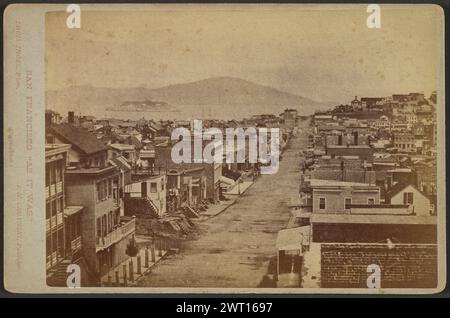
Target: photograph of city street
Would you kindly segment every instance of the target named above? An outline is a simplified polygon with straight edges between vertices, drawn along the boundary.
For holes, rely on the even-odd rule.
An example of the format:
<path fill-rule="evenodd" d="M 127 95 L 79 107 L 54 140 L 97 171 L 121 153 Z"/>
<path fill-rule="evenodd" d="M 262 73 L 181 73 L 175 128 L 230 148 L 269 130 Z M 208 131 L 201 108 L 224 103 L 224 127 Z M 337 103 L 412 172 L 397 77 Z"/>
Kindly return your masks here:
<path fill-rule="evenodd" d="M 279 5 L 177 6 L 166 5 L 142 10 L 81 10 L 81 27 L 69 28 L 65 10 L 45 13 L 45 167 L 46 285 L 66 288 L 72 265 L 80 269 L 80 287 L 223 288 L 285 289 L 356 288 L 438 289 L 439 216 L 446 211 L 438 209 L 438 111 L 443 105 L 438 72 L 441 40 L 438 30 L 440 11 L 434 6 L 381 6 L 367 11 L 367 5 L 333 6 Z"/>

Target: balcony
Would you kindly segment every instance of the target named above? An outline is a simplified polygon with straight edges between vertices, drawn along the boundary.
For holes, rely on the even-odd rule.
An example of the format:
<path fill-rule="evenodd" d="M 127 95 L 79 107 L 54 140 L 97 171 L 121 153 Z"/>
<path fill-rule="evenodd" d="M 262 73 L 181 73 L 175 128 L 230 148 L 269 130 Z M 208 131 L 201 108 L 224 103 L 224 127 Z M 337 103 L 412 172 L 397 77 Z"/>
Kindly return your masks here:
<path fill-rule="evenodd" d="M 80 251 L 82 247 L 82 240 L 81 236 L 78 236 L 78 237 L 71 241 L 71 252 L 74 254 Z"/>
<path fill-rule="evenodd" d="M 57 253 L 56 251 L 46 257 L 46 268 L 47 270 L 56 265 L 57 264 L 58 256 L 57 258 Z"/>
<path fill-rule="evenodd" d="M 122 236 L 125 237 L 135 232 L 135 219 L 134 217 L 128 218 L 130 217 L 122 217 L 121 220 L 125 222 L 121 227 L 120 226 L 122 232 Z"/>
<path fill-rule="evenodd" d="M 62 181 L 55 183 L 50 185 L 45 188 L 46 198 L 47 199 L 51 196 L 61 193 L 63 190 Z"/>
<path fill-rule="evenodd" d="M 46 220 L 46 231 L 54 230 L 63 226 L 63 213 L 59 212 L 56 216 L 52 216 L 51 218 L 47 219 Z"/>
<path fill-rule="evenodd" d="M 126 217 L 121 217 L 120 224 L 116 225 L 111 232 L 102 237 L 97 237 L 96 248 L 97 252 L 106 248 L 118 242 L 128 235 L 135 232 L 135 217 L 128 218 Z"/>

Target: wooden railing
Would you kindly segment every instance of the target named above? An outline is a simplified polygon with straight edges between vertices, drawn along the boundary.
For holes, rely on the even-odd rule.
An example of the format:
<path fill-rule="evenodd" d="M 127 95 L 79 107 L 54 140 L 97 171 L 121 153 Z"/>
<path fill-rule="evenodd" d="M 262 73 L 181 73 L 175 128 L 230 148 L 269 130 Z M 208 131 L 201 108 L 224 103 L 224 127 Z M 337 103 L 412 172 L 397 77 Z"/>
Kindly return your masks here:
<path fill-rule="evenodd" d="M 58 213 L 56 217 L 57 225 L 59 225 L 57 226 L 62 225 L 63 221 L 63 213 Z"/>
<path fill-rule="evenodd" d="M 134 232 L 135 230 L 135 218 L 130 218 L 132 219 L 127 220 L 127 222 L 122 224 L 118 226 L 109 233 L 102 237 L 97 237 L 97 242 L 96 246 L 97 250 L 100 250 L 108 247 L 118 242 L 124 237 Z"/>
<path fill-rule="evenodd" d="M 82 240 L 80 235 L 79 237 L 78 237 L 71 241 L 71 247 L 72 253 L 75 253 L 81 250 L 82 244 Z"/>
<path fill-rule="evenodd" d="M 57 226 L 62 226 L 63 222 L 63 213 L 61 212 L 55 216 L 51 217 L 52 218 L 46 220 L 46 229 L 48 232 L 51 228 L 55 228 Z"/>
<path fill-rule="evenodd" d="M 51 196 L 61 193 L 63 190 L 62 181 L 55 183 L 50 185 L 45 188 L 46 198 L 47 199 Z"/>
<path fill-rule="evenodd" d="M 122 234 L 124 237 L 134 232 L 135 230 L 135 218 L 133 217 L 130 221 L 126 223 L 121 227 L 122 233 Z"/>

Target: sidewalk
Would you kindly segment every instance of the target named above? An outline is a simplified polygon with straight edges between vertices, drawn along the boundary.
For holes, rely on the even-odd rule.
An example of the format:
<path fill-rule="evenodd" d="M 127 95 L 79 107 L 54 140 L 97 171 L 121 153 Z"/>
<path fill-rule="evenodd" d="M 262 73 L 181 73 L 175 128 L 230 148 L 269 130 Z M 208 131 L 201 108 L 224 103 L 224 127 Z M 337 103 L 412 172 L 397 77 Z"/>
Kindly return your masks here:
<path fill-rule="evenodd" d="M 160 251 L 157 244 L 153 249 L 151 244 L 150 244 L 146 253 L 146 248 L 140 248 L 138 254 L 134 257 L 130 257 L 111 270 L 101 278 L 101 286 L 130 286 L 135 285 L 137 281 L 141 279 L 147 272 L 167 254 L 167 248 L 163 243 L 163 247 Z M 130 266 L 132 266 L 133 270 L 131 275 Z M 138 268 L 138 264 L 140 261 L 140 268 Z M 146 259 L 148 259 L 148 264 L 146 264 Z"/>
<path fill-rule="evenodd" d="M 208 207 L 207 211 L 200 213 L 201 217 L 206 216 L 209 218 L 215 216 L 219 214 L 235 203 L 239 197 L 247 191 L 250 186 L 255 183 L 252 181 L 245 181 L 239 185 L 236 184 L 231 190 L 223 194 L 228 200 L 224 201 L 220 201 L 220 203 L 212 205 Z"/>
<path fill-rule="evenodd" d="M 209 218 L 218 215 L 230 206 L 234 204 L 236 200 L 236 198 L 225 201 L 220 201 L 220 203 L 216 204 L 210 205 L 206 211 L 200 213 L 200 218 L 201 220 L 203 216 L 205 216 Z"/>
<path fill-rule="evenodd" d="M 224 196 L 228 196 L 241 195 L 255 182 L 249 181 L 244 181 L 240 183 L 238 183 L 230 190 L 224 193 Z"/>

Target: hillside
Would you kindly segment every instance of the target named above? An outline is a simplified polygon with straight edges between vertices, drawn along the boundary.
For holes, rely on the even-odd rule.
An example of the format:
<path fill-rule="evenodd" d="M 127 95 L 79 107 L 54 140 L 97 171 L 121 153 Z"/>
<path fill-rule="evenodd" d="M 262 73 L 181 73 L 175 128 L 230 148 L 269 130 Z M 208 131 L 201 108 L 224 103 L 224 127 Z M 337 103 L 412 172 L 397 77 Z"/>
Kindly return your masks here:
<path fill-rule="evenodd" d="M 103 88 L 88 86 L 78 86 L 55 91 L 47 91 L 46 96 L 46 107 L 64 113 L 70 110 L 82 111 L 87 110 L 97 113 L 107 109 L 119 110 L 123 103 L 133 101 L 137 103 L 141 101 L 158 101 L 167 103 L 171 111 L 175 108 L 180 111 L 195 111 L 195 106 L 202 109 L 208 108 L 208 112 L 213 114 L 222 112 L 227 109 L 239 109 L 246 106 L 246 112 L 259 113 L 273 110 L 273 113 L 277 113 L 287 107 L 298 109 L 300 113 L 309 113 L 313 110 L 328 108 L 330 104 L 319 103 L 310 99 L 281 91 L 271 87 L 261 85 L 238 78 L 228 77 L 215 77 L 194 82 L 167 86 L 155 89 L 151 89 L 143 87 L 133 88 Z M 148 111 L 153 111 L 152 103 L 148 103 Z M 161 111 L 160 106 L 157 111 Z"/>

